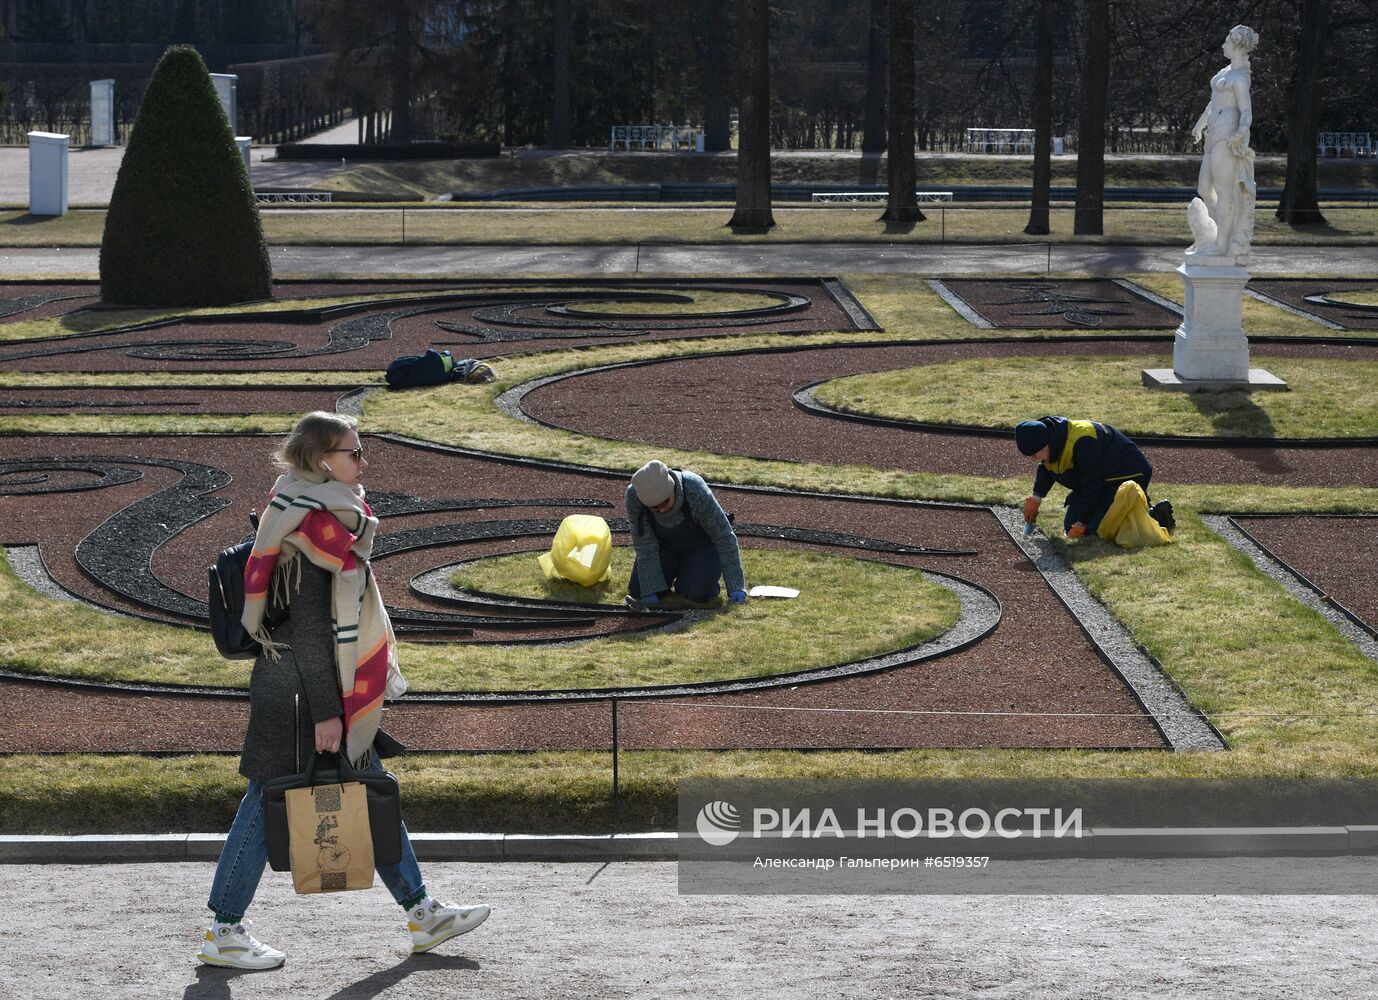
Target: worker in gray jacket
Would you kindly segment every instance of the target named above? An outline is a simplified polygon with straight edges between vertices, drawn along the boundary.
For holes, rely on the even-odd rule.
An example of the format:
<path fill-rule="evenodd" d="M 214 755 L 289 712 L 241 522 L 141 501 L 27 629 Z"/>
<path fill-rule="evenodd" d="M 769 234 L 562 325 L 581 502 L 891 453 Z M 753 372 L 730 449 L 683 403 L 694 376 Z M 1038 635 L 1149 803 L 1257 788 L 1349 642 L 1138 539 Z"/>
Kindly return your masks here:
<path fill-rule="evenodd" d="M 713 600 L 718 594 L 720 577 L 725 584 L 731 604 L 745 604 L 748 595 L 737 539 L 731 523 L 706 482 L 692 471 L 668 468 L 663 462 L 654 459 L 635 472 L 626 493 L 626 507 L 636 559 L 628 588 L 629 596 L 648 606 L 656 606 L 671 589 L 687 599 L 700 603 Z"/>

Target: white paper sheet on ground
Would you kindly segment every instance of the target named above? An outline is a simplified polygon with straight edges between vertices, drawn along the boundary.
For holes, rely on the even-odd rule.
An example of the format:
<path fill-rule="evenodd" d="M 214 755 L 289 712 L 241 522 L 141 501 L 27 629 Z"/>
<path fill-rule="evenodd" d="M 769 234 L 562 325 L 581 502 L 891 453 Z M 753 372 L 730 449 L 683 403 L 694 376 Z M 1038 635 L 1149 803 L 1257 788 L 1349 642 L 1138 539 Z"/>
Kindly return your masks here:
<path fill-rule="evenodd" d="M 758 585 L 751 588 L 748 595 L 754 598 L 759 597 L 782 598 L 790 599 L 795 598 L 800 594 L 799 590 L 786 587 L 766 585 Z"/>

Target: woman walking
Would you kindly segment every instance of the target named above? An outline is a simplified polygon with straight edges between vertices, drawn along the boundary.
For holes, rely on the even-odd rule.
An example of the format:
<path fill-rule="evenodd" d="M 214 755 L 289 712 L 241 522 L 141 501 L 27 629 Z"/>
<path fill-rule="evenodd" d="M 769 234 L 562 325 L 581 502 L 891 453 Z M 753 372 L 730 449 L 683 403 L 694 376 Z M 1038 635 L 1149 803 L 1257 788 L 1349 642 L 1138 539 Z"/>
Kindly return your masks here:
<path fill-rule="evenodd" d="M 398 697 L 407 687 L 397 667 L 395 638 L 368 561 L 379 524 L 364 498 L 361 481 L 367 466 L 354 418 L 318 411 L 302 417 L 274 456 L 281 471 L 260 524 L 245 575 L 245 628 L 263 644 L 250 679 L 250 713 L 239 772 L 250 780 L 218 862 L 208 904 L 214 915 L 196 956 L 206 964 L 245 969 L 271 969 L 283 964 L 285 954 L 251 937 L 242 921 L 267 864 L 267 845 L 261 796 L 264 781 L 301 771 L 313 751 L 342 753 L 359 769 L 382 770 L 380 758 L 394 756 L 404 748 L 379 728 L 384 697 Z M 404 825 L 400 862 L 377 868 L 378 874 L 405 913 L 415 952 L 423 952 L 482 923 L 491 912 L 486 904 L 464 907 L 441 902 L 429 896 Z"/>

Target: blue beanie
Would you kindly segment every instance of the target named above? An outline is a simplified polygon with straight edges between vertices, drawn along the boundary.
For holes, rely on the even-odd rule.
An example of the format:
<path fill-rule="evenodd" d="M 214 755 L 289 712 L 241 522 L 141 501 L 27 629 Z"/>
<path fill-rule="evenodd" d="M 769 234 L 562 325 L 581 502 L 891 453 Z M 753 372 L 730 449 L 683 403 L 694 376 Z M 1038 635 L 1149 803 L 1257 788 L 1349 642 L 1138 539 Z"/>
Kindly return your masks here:
<path fill-rule="evenodd" d="M 1049 444 L 1049 431 L 1047 427 L 1042 421 L 1032 420 L 1019 422 L 1014 431 L 1015 442 L 1022 455 L 1031 456 Z"/>

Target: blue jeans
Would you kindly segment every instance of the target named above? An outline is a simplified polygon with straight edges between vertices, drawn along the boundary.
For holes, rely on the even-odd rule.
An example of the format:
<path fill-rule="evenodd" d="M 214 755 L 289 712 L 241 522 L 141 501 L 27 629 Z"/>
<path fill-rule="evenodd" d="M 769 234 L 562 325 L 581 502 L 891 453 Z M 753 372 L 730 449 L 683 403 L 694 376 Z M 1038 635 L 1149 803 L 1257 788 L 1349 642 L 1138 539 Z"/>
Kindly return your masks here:
<path fill-rule="evenodd" d="M 717 549 L 711 544 L 682 552 L 669 548 L 663 544 L 660 548 L 660 564 L 665 579 L 675 592 L 692 601 L 704 603 L 716 598 L 720 590 L 719 581 L 723 571 Z M 628 592 L 635 597 L 641 597 L 639 566 L 635 566 L 628 587 Z"/>
<path fill-rule="evenodd" d="M 253 899 L 267 863 L 268 851 L 262 804 L 262 781 L 250 780 L 247 792 L 238 809 L 217 865 L 208 903 L 209 908 L 220 918 L 233 922 L 241 920 Z M 376 871 L 399 905 L 420 895 L 424 890 L 424 882 L 404 823 L 401 830 L 402 856 L 396 865 L 378 867 Z M 382 765 L 375 753 L 371 757 L 368 769 L 382 771 Z"/>

